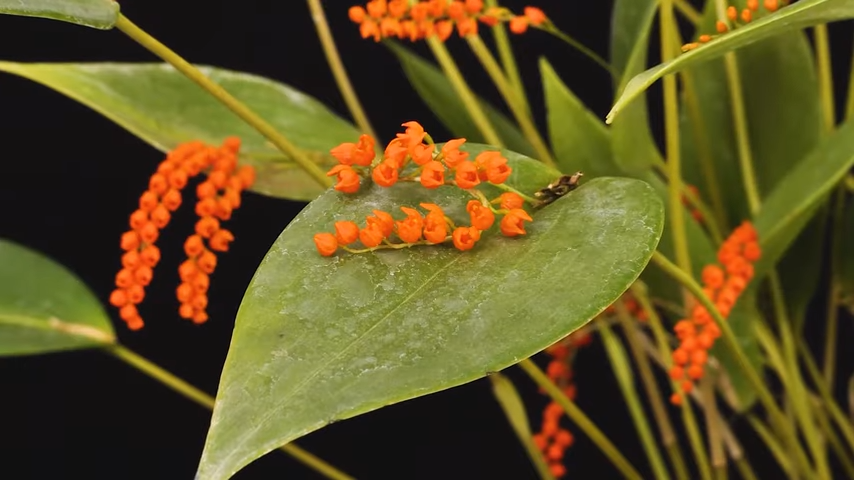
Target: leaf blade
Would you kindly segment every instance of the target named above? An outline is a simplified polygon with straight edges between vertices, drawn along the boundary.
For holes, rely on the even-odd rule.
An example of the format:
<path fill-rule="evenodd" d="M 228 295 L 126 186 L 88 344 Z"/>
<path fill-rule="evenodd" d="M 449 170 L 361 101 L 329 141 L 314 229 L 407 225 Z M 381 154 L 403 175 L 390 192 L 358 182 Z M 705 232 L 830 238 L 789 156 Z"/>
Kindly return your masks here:
<path fill-rule="evenodd" d="M 0 14 L 43 18 L 62 21 L 104 30 L 113 28 L 119 16 L 119 3 L 110 0 L 0 0 Z"/>

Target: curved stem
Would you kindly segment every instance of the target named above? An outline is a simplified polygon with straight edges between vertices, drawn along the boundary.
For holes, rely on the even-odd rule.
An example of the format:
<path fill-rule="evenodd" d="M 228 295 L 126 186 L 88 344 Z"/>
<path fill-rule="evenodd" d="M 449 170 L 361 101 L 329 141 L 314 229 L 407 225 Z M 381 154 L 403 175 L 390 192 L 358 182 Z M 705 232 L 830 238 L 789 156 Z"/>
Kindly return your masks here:
<path fill-rule="evenodd" d="M 192 65 L 177 54 L 133 23 L 125 16 L 120 14 L 115 27 L 132 39 L 169 64 L 205 90 L 248 124 L 254 128 L 302 168 L 323 187 L 329 187 L 332 183 L 323 170 L 267 122 Z"/>
<path fill-rule="evenodd" d="M 554 383 L 550 381 L 547 375 L 530 359 L 524 359 L 518 364 L 529 376 L 541 388 L 557 403 L 563 408 L 567 415 L 600 449 L 609 459 L 625 478 L 641 480 L 641 476 L 637 471 L 604 434 Z"/>
<path fill-rule="evenodd" d="M 214 409 L 215 399 L 203 391 L 195 387 L 178 377 L 118 343 L 104 348 L 103 350 L 188 399 L 210 410 Z M 335 480 L 353 480 L 353 478 L 292 443 L 280 446 L 280 449 L 305 465 L 328 478 Z"/>
<path fill-rule="evenodd" d="M 541 161 L 555 168 L 556 164 L 549 149 L 534 123 L 532 118 L 525 109 L 525 105 L 515 92 L 512 86 L 505 76 L 500 66 L 479 35 L 467 35 L 466 39 L 471 49 L 491 78 L 513 114 L 522 131 L 535 150 Z"/>
<path fill-rule="evenodd" d="M 494 146 L 503 148 L 504 145 L 485 113 L 474 94 L 466 82 L 446 46 L 435 35 L 427 38 L 426 41 L 437 61 L 462 102 L 473 121 L 480 131 L 487 143 Z"/>
<path fill-rule="evenodd" d="M 367 134 L 374 138 L 378 138 L 372 127 L 353 87 L 335 44 L 334 38 L 330 29 L 320 0 L 307 0 L 311 15 L 328 62 L 340 91 L 351 114 L 362 132 Z"/>
<path fill-rule="evenodd" d="M 502 65 L 510 83 L 518 96 L 523 102 L 526 112 L 530 115 L 530 109 L 525 91 L 524 86 L 509 39 L 506 29 L 503 22 L 499 22 L 492 27 L 493 35 L 495 39 L 496 45 Z M 497 0 L 486 0 L 487 7 L 498 7 Z"/>

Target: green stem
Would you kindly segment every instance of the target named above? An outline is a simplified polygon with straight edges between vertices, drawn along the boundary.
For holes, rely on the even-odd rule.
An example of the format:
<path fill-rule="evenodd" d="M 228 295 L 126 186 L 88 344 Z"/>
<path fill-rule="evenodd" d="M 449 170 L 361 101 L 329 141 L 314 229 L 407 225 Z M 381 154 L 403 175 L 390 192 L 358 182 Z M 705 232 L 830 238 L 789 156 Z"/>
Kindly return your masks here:
<path fill-rule="evenodd" d="M 685 222 L 681 199 L 682 184 L 680 146 L 678 99 L 676 76 L 668 75 L 663 78 L 666 153 L 668 170 L 668 193 L 671 227 L 677 264 L 686 271 L 692 271 L 689 250 L 685 230 Z M 661 49 L 662 62 L 667 62 L 674 58 L 676 48 L 673 41 L 678 34 L 673 8 L 673 0 L 661 0 L 659 12 L 660 17 Z"/>
<path fill-rule="evenodd" d="M 501 148 L 505 147 L 503 143 L 490 122 L 474 94 L 466 82 L 446 46 L 435 35 L 427 38 L 427 43 L 440 66 L 462 102 L 473 121 L 485 139 L 486 143 Z"/>
<path fill-rule="evenodd" d="M 749 462 L 746 458 L 741 458 L 737 460 L 736 459 L 735 464 L 738 470 L 741 475 L 743 480 L 758 480 Z"/>
<path fill-rule="evenodd" d="M 630 415 L 637 430 L 642 446 L 651 465 L 655 478 L 661 480 L 670 478 L 661 455 L 637 393 L 633 385 L 631 370 L 625 351 L 617 338 L 606 324 L 601 324 L 599 331 L 619 386 L 628 408 Z M 625 315 L 628 316 L 625 306 L 619 302 Z"/>
<path fill-rule="evenodd" d="M 748 414 L 747 419 L 754 431 L 765 444 L 785 473 L 792 475 L 793 469 L 789 457 L 786 453 L 784 448 L 768 426 L 763 422 L 752 414 Z"/>
<path fill-rule="evenodd" d="M 524 104 L 526 112 L 530 113 L 530 109 L 522 80 L 507 32 L 503 22 L 499 22 L 491 28 L 492 30 L 496 45 L 502 65 L 510 83 L 518 96 Z M 487 7 L 498 7 L 497 0 L 486 0 Z"/>
<path fill-rule="evenodd" d="M 846 121 L 854 116 L 854 53 L 852 53 L 851 65 L 849 73 L 848 88 L 846 101 L 845 116 Z"/>
<path fill-rule="evenodd" d="M 254 128 L 302 168 L 323 187 L 330 187 L 332 183 L 323 170 L 267 122 L 192 65 L 177 54 L 133 23 L 125 16 L 120 14 L 114 26 L 132 39 L 169 64 L 205 90 L 248 124 Z"/>
<path fill-rule="evenodd" d="M 834 91 L 831 64 L 831 57 L 828 33 L 828 28 L 826 24 L 819 24 L 813 28 L 816 52 L 817 56 L 817 68 L 820 90 L 820 94 L 824 124 L 825 129 L 828 133 L 833 131 L 835 127 L 835 116 Z"/>
<path fill-rule="evenodd" d="M 103 348 L 103 350 L 188 399 L 210 410 L 214 409 L 215 399 L 203 391 L 193 386 L 143 357 L 119 344 Z M 279 447 L 283 451 L 310 468 L 330 479 L 337 480 L 352 480 L 353 478 L 292 443 Z"/>
<path fill-rule="evenodd" d="M 838 264 L 842 257 L 843 212 L 845 201 L 845 191 L 841 185 L 837 187 L 833 205 L 831 225 L 832 231 L 829 268 L 830 272 L 830 283 L 827 301 L 827 306 L 825 330 L 825 343 L 823 363 L 823 370 L 824 378 L 829 390 L 833 390 L 837 352 L 838 313 L 840 294 L 840 286 L 838 276 Z"/>
<path fill-rule="evenodd" d="M 750 213 L 755 217 L 759 212 L 761 205 L 761 201 L 758 186 L 754 169 L 749 137 L 739 70 L 735 54 L 731 52 L 725 55 L 725 66 L 727 81 L 729 87 L 733 120 L 740 166 Z"/>
<path fill-rule="evenodd" d="M 493 81 L 513 114 L 523 133 L 543 162 L 552 167 L 557 166 L 549 149 L 530 116 L 526 110 L 524 102 L 518 96 L 504 74 L 500 66 L 479 35 L 468 35 L 466 39 L 471 49 Z"/>
<path fill-rule="evenodd" d="M 845 471 L 849 479 L 854 479 L 854 463 L 851 455 L 843 446 L 839 437 L 831 425 L 825 410 L 819 406 L 813 410 L 816 418 L 839 462 Z"/>
<path fill-rule="evenodd" d="M 308 0 L 308 6 L 326 57 L 340 91 L 351 114 L 362 132 L 368 134 L 374 139 L 378 138 L 372 127 L 353 87 L 335 44 L 334 38 L 330 29 L 320 0 Z"/>
<path fill-rule="evenodd" d="M 638 336 L 637 327 L 632 319 L 624 302 L 620 300 L 616 304 L 617 317 L 625 336 L 635 364 L 636 365 L 658 428 L 662 443 L 665 447 L 674 468 L 677 478 L 684 479 L 688 476 L 681 450 L 678 445 L 672 424 L 666 410 L 662 396 L 657 384 L 648 358 L 644 353 Z"/>
<path fill-rule="evenodd" d="M 694 297 L 709 311 L 721 331 L 725 345 L 731 351 L 745 376 L 755 390 L 760 400 L 779 429 L 786 434 L 786 439 L 795 452 L 796 460 L 803 466 L 805 471 L 809 471 L 809 461 L 800 447 L 795 430 L 779 407 L 774 401 L 773 397 L 759 374 L 750 362 L 731 328 L 721 315 L 712 301 L 707 297 L 702 288 L 689 273 L 680 268 L 656 250 L 653 255 L 651 260 L 668 275 L 689 290 Z"/>
<path fill-rule="evenodd" d="M 557 403 L 562 407 L 569 417 L 609 459 L 625 478 L 638 480 L 643 479 L 639 473 L 595 424 L 564 394 L 532 360 L 524 359 L 518 364 L 529 376 L 541 388 Z"/>
<path fill-rule="evenodd" d="M 707 435 L 710 448 L 710 455 L 711 465 L 715 473 L 715 478 L 720 479 L 722 474 L 726 478 L 727 466 L 727 458 L 724 449 L 723 441 L 717 420 L 719 416 L 718 408 L 714 390 L 714 383 L 707 372 L 707 377 L 702 379 L 700 383 L 701 396 L 706 407 L 704 411 L 706 417 Z"/>
<path fill-rule="evenodd" d="M 596 63 L 608 72 L 614 79 L 618 78 L 618 74 L 609 63 L 593 51 L 581 43 L 559 29 L 552 22 L 546 22 L 544 25 L 533 27 L 545 31 L 560 39 Z"/>
<path fill-rule="evenodd" d="M 674 0 L 674 6 L 691 24 L 695 26 L 699 25 L 702 20 L 702 14 L 698 11 L 686 0 Z"/>

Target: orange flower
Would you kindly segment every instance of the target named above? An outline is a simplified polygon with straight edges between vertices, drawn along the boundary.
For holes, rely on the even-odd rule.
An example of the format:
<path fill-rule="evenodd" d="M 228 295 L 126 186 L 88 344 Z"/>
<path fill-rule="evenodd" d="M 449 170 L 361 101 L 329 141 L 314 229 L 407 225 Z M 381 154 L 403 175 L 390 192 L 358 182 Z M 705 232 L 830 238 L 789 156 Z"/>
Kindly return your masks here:
<path fill-rule="evenodd" d="M 500 184 L 506 181 L 506 180 L 512 172 L 512 169 L 507 164 L 507 159 L 503 157 L 500 155 L 490 157 L 487 161 L 486 170 L 486 176 L 488 181 L 494 184 Z"/>
<path fill-rule="evenodd" d="M 344 193 L 355 193 L 359 190 L 360 180 L 358 173 L 351 166 L 342 164 L 334 167 L 327 173 L 327 176 L 332 176 L 337 175 L 337 183 L 334 188 Z"/>
<path fill-rule="evenodd" d="M 339 245 L 348 245 L 359 239 L 359 228 L 353 221 L 340 221 L 335 223 L 334 227 L 336 231 L 336 239 Z"/>
<path fill-rule="evenodd" d="M 440 162 L 431 160 L 424 165 L 420 177 L 421 184 L 426 188 L 431 189 L 437 188 L 445 184 L 444 173 L 445 167 Z"/>
<path fill-rule="evenodd" d="M 506 236 L 510 237 L 527 234 L 524 228 L 524 221 L 534 221 L 524 209 L 513 209 L 503 217 L 500 223 L 500 231 Z"/>
<path fill-rule="evenodd" d="M 447 223 L 445 219 L 445 215 L 439 207 L 433 204 L 428 204 L 422 203 L 421 206 L 430 212 L 424 219 L 423 237 L 429 242 L 435 244 L 444 242 L 447 236 Z"/>
<path fill-rule="evenodd" d="M 524 15 L 533 26 L 538 26 L 546 22 L 547 18 L 544 12 L 540 9 L 536 7 L 529 6 L 524 8 Z"/>
<path fill-rule="evenodd" d="M 467 141 L 464 137 L 459 139 L 454 139 L 450 140 L 443 145 L 441 152 L 445 164 L 452 169 L 457 167 L 462 162 L 467 160 L 469 156 L 469 152 L 462 152 L 458 149 Z"/>
<path fill-rule="evenodd" d="M 374 148 L 375 144 L 373 138 L 364 134 L 360 136 L 358 143 L 343 143 L 330 151 L 331 155 L 344 165 L 349 165 L 370 166 L 375 156 Z"/>
<path fill-rule="evenodd" d="M 447 20 L 443 20 L 436 23 L 435 28 L 436 33 L 439 39 L 444 42 L 450 37 L 453 32 L 453 23 Z"/>
<path fill-rule="evenodd" d="M 509 28 L 512 33 L 518 34 L 522 34 L 526 32 L 530 21 L 527 17 L 523 16 L 515 16 L 510 20 L 509 24 Z"/>
<path fill-rule="evenodd" d="M 483 205 L 479 200 L 472 200 L 467 203 L 466 211 L 470 214 L 472 226 L 481 231 L 488 230 L 493 225 L 495 218 L 494 213 L 490 210 L 488 206 Z"/>
<path fill-rule="evenodd" d="M 407 215 L 406 219 L 396 222 L 398 236 L 404 243 L 413 243 L 417 242 L 421 239 L 424 223 L 422 215 L 417 210 L 406 207 L 401 207 L 401 210 Z"/>
<path fill-rule="evenodd" d="M 364 8 L 360 6 L 351 6 L 348 12 L 348 15 L 351 21 L 358 24 L 362 23 L 365 19 L 367 14 Z"/>
<path fill-rule="evenodd" d="M 480 239 L 480 231 L 474 227 L 459 227 L 454 230 L 452 237 L 454 245 L 458 250 L 465 251 L 472 249 L 477 241 Z"/>
<path fill-rule="evenodd" d="M 380 229 L 384 237 L 388 237 L 392 234 L 394 226 L 394 221 L 391 215 L 386 212 L 378 210 L 373 210 L 374 216 L 366 218 L 368 225 L 376 224 Z"/>
<path fill-rule="evenodd" d="M 405 133 L 401 134 L 397 134 L 397 138 L 401 140 L 404 147 L 410 147 L 422 143 L 425 136 L 425 130 L 418 122 L 412 121 L 402 123 L 402 126 L 406 127 Z"/>
<path fill-rule="evenodd" d="M 314 235 L 314 242 L 319 253 L 323 256 L 332 256 L 337 250 L 338 246 L 338 242 L 335 235 L 328 233 L 319 233 Z"/>
<path fill-rule="evenodd" d="M 389 143 L 386 148 L 384 153 L 385 161 L 389 162 L 397 168 L 401 168 L 408 153 L 407 147 L 400 138 L 396 138 Z"/>
<path fill-rule="evenodd" d="M 397 182 L 399 174 L 397 164 L 389 160 L 388 158 L 374 168 L 372 172 L 372 177 L 375 183 L 383 187 L 391 187 Z"/>
<path fill-rule="evenodd" d="M 515 193 L 511 192 L 507 192 L 500 195 L 500 208 L 507 210 L 516 209 L 520 209 L 524 205 L 524 201 L 522 197 Z"/>
<path fill-rule="evenodd" d="M 455 180 L 456 184 L 461 188 L 467 190 L 472 188 L 479 184 L 480 182 L 478 175 L 477 169 L 474 163 L 470 161 L 463 161 L 457 165 L 456 169 Z"/>
<path fill-rule="evenodd" d="M 457 30 L 460 37 L 465 37 L 469 35 L 478 35 L 478 24 L 475 18 L 468 18 L 464 18 L 457 21 Z"/>
<path fill-rule="evenodd" d="M 363 245 L 368 248 L 373 248 L 379 245 L 383 241 L 385 237 L 381 228 L 378 224 L 370 224 L 364 229 L 360 230 L 359 234 L 359 238 Z"/>
<path fill-rule="evenodd" d="M 432 145 L 427 145 L 420 143 L 413 146 L 409 149 L 413 162 L 420 166 L 422 166 L 433 160 L 433 150 L 434 150 Z"/>

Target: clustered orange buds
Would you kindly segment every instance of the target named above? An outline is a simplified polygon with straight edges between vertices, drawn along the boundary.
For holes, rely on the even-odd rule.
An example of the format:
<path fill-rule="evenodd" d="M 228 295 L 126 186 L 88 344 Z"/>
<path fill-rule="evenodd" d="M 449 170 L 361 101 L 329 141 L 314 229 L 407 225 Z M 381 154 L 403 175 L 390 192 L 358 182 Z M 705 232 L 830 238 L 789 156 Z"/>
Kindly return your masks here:
<path fill-rule="evenodd" d="M 726 11 L 726 21 L 720 20 L 716 21 L 716 30 L 718 34 L 722 34 L 726 33 L 730 30 L 749 23 L 754 19 L 754 13 L 760 9 L 759 0 L 747 0 L 746 7 L 740 11 L 734 6 L 729 6 Z M 780 8 L 789 4 L 789 0 L 763 0 L 762 5 L 767 12 L 771 13 L 775 12 Z M 698 48 L 702 43 L 707 43 L 716 37 L 712 35 L 704 34 L 698 37 L 698 41 L 686 44 L 682 46 L 682 51 L 685 52 Z"/>
<path fill-rule="evenodd" d="M 566 451 L 574 442 L 574 438 L 570 431 L 561 427 L 560 420 L 563 415 L 563 408 L 553 400 L 544 408 L 541 431 L 533 436 L 533 441 L 542 452 L 548 463 L 552 474 L 559 479 L 567 473 L 562 461 Z M 585 330 L 576 332 L 546 349 L 545 353 L 552 358 L 547 367 L 546 372 L 550 380 L 563 391 L 568 398 L 574 400 L 576 396 L 576 388 L 572 381 L 573 377 L 572 364 L 578 349 L 583 346 L 588 345 L 592 340 L 592 336 Z"/>
<path fill-rule="evenodd" d="M 205 172 L 209 177 L 197 187 L 198 202 L 195 211 L 201 218 L 196 225 L 196 233 L 187 239 L 184 250 L 190 258 L 181 265 L 179 273 L 183 283 L 177 289 L 181 316 L 200 324 L 207 320 L 206 308 L 209 277 L 215 270 L 217 259 L 214 251 L 225 252 L 234 237 L 229 231 L 221 228 L 220 221 L 228 220 L 241 202 L 241 192 L 254 184 L 255 172 L 251 165 L 238 168 L 237 156 L 240 146 L 239 138 L 230 137 L 219 148 L 207 146 L 199 141 L 184 143 L 169 153 L 149 180 L 149 189 L 140 196 L 139 207 L 130 217 L 130 230 L 122 235 L 120 245 L 125 252 L 122 258 L 122 268 L 115 280 L 117 288 L 110 296 L 110 303 L 120 309 L 119 314 L 131 330 L 141 329 L 144 324 L 136 306 L 144 300 L 145 289 L 152 280 L 154 267 L 160 262 L 160 250 L 155 245 L 161 231 L 171 221 L 171 214 L 182 205 L 182 190 L 187 186 L 189 179 Z"/>
<path fill-rule="evenodd" d="M 529 24 L 537 26 L 547 22 L 547 16 L 537 7 L 526 7 L 524 16 L 515 16 L 505 8 L 495 7 L 484 10 L 484 0 L 422 0 L 412 3 L 408 0 L 371 0 L 364 6 L 352 6 L 348 13 L 350 20 L 359 25 L 362 38 L 372 38 L 376 41 L 391 37 L 409 40 L 413 42 L 436 35 L 441 41 L 447 40 L 453 33 L 455 29 L 460 37 L 478 34 L 478 21 L 491 26 L 503 21 L 510 21 L 510 29 L 516 33 L 522 33 L 527 29 Z"/>
<path fill-rule="evenodd" d="M 718 253 L 719 265 L 711 264 L 704 267 L 701 275 L 705 293 L 715 304 L 722 317 L 727 318 L 736 302 L 755 274 L 753 265 L 762 255 L 757 239 L 757 234 L 752 224 L 744 221 L 723 243 Z M 674 364 L 669 372 L 672 379 L 680 383 L 681 390 L 686 393 L 690 393 L 693 387 L 693 382 L 702 378 L 708 357 L 708 351 L 720 335 L 720 330 L 709 312 L 704 306 L 698 304 L 693 307 L 690 318 L 680 320 L 673 328 L 680 345 L 672 354 Z M 671 402 L 677 405 L 681 404 L 682 398 L 678 392 L 671 395 Z"/>
<path fill-rule="evenodd" d="M 692 218 L 698 222 L 702 222 L 703 218 L 702 213 L 696 209 L 692 209 L 691 214 Z M 699 198 L 699 191 L 697 187 L 689 184 L 685 186 L 695 197 Z M 685 206 L 690 207 L 690 203 L 688 197 L 683 194 L 682 197 L 682 204 Z"/>

